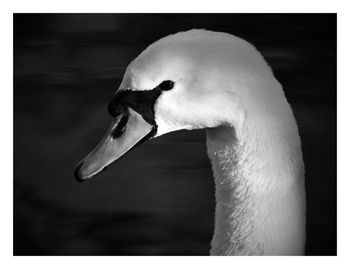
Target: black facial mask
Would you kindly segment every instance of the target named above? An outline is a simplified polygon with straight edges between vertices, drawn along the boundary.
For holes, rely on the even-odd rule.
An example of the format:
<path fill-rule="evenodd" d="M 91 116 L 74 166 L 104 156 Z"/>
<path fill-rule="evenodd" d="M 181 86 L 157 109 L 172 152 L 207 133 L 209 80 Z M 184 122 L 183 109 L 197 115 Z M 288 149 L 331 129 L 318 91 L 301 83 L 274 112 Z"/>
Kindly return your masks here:
<path fill-rule="evenodd" d="M 167 80 L 162 82 L 159 86 L 151 90 L 143 91 L 139 91 L 125 90 L 117 92 L 113 99 L 111 101 L 108 106 L 108 112 L 112 117 L 116 117 L 125 112 L 128 106 L 133 109 L 143 117 L 145 121 L 152 125 L 156 127 L 154 108 L 154 106 L 159 96 L 161 95 L 162 91 L 167 91 L 172 89 L 174 85 L 174 82 Z"/>

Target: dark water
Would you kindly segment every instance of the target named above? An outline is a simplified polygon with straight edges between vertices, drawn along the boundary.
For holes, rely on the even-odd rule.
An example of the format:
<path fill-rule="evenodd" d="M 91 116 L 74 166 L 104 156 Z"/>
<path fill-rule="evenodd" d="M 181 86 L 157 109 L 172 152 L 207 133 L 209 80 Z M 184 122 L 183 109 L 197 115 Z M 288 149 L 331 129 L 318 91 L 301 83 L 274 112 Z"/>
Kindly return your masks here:
<path fill-rule="evenodd" d="M 143 144 L 94 180 L 80 184 L 73 179 L 74 166 L 101 138 L 110 122 L 107 112 L 107 104 L 120 82 L 126 66 L 149 44 L 166 35 L 191 28 L 203 28 L 235 34 L 253 43 L 264 55 L 282 84 L 295 113 L 300 128 L 306 169 L 306 184 L 308 204 L 307 227 L 307 255 L 336 255 L 336 15 L 289 15 L 209 14 L 103 15 L 36 15 L 14 14 L 14 251 L 16 255 L 208 255 L 214 223 L 214 188 L 209 162 L 206 156 L 204 131 L 174 133 Z"/>

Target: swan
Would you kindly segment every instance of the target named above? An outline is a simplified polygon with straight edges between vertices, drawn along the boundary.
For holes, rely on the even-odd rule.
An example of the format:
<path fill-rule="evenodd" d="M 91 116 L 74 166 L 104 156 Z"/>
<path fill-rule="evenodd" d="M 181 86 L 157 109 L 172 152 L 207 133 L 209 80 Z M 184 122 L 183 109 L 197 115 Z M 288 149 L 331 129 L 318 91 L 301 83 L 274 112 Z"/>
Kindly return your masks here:
<path fill-rule="evenodd" d="M 80 181 L 91 178 L 100 172 L 131 149 L 146 140 L 179 130 L 206 129 L 208 155 L 211 162 L 215 183 L 215 226 L 210 255 L 304 255 L 306 202 L 304 182 L 304 167 L 301 148 L 301 143 L 296 122 L 291 107 L 287 101 L 281 86 L 261 54 L 248 42 L 231 34 L 200 29 L 194 29 L 167 36 L 150 45 L 135 59 L 128 65 L 121 83 L 108 106 L 108 111 L 114 119 L 102 141 L 76 166 L 75 177 Z"/>

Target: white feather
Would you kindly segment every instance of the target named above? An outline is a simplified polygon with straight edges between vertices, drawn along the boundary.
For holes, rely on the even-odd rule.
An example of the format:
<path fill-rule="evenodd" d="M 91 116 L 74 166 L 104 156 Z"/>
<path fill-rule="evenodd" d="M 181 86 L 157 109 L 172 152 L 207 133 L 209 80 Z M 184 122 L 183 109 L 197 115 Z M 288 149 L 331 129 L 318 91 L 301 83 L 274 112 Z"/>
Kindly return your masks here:
<path fill-rule="evenodd" d="M 303 255 L 305 240 L 305 207 L 304 170 L 299 136 L 294 116 L 281 87 L 263 57 L 251 44 L 233 35 L 203 30 L 191 30 L 166 37 L 152 44 L 135 59 L 128 67 L 120 87 L 141 90 L 151 89 L 165 80 L 173 80 L 175 84 L 174 89 L 162 93 L 155 106 L 155 115 L 158 128 L 157 136 L 181 129 L 194 129 L 207 128 L 207 147 L 213 170 L 216 187 L 216 205 L 215 228 L 211 251 L 211 255 Z"/>

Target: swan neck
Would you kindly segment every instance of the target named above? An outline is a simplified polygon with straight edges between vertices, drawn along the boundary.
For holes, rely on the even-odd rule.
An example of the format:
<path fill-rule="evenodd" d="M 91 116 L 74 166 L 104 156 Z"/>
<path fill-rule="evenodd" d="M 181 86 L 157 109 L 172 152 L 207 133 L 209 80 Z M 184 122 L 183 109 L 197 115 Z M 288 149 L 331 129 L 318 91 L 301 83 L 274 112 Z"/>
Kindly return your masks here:
<path fill-rule="evenodd" d="M 272 133 L 265 133 L 261 130 L 238 130 L 229 126 L 222 126 L 217 128 L 207 130 L 207 142 L 208 154 L 212 164 L 215 182 L 216 209 L 215 216 L 215 228 L 211 251 L 211 255 L 301 255 L 304 249 L 305 211 L 305 196 L 302 158 L 299 143 L 294 150 L 293 145 L 281 147 L 278 140 L 282 142 L 289 138 L 280 133 L 271 138 Z M 297 129 L 295 134 L 298 138 Z M 259 135 L 249 135 L 254 133 Z"/>

